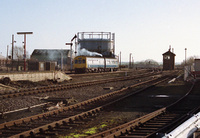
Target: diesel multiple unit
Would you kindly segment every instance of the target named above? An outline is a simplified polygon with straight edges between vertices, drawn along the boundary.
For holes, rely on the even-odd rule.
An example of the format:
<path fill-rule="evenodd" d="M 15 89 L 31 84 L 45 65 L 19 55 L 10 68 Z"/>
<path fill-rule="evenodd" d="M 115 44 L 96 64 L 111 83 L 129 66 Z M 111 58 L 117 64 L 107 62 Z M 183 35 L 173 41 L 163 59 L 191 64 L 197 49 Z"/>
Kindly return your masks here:
<path fill-rule="evenodd" d="M 114 58 L 100 57 L 96 57 L 82 56 L 79 56 L 75 57 L 74 61 L 74 65 L 75 73 L 79 73 L 92 72 L 98 72 L 111 71 L 115 71 L 117 70 L 119 66 L 118 61 L 118 59 Z"/>

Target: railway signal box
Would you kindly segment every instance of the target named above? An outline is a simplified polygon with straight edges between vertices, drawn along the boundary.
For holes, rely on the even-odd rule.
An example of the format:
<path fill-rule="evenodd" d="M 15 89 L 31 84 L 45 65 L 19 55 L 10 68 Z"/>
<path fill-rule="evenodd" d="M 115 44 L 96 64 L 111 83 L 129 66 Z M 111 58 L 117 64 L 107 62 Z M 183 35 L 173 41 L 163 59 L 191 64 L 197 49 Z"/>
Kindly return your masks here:
<path fill-rule="evenodd" d="M 163 70 L 174 70 L 175 64 L 175 56 L 176 56 L 172 51 L 171 53 L 171 49 L 168 50 L 168 51 L 162 54 L 163 56 Z"/>

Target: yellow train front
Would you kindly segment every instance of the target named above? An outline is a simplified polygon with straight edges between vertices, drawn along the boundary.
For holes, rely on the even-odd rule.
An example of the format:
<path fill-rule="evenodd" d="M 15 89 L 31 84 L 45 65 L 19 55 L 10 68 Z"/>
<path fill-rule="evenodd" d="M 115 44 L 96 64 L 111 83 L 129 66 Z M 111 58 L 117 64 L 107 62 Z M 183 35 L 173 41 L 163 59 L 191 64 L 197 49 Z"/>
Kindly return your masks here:
<path fill-rule="evenodd" d="M 74 67 L 75 73 L 79 73 L 92 72 L 98 72 L 113 71 L 117 71 L 117 70 L 119 67 L 118 59 L 114 58 L 97 57 L 85 56 L 78 56 L 74 58 Z"/>

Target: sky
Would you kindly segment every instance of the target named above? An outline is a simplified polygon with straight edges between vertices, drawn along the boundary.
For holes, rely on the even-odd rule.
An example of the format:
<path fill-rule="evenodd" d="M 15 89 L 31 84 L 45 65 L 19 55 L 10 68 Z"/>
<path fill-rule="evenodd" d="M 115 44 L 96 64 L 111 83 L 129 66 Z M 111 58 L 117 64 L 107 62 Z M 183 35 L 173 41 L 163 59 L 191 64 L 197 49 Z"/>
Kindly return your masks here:
<path fill-rule="evenodd" d="M 65 45 L 66 42 L 70 42 L 74 35 L 80 32 L 108 32 L 115 33 L 115 54 L 119 56 L 120 50 L 122 54 L 122 61 L 129 61 L 129 55 L 131 52 L 135 62 L 148 59 L 152 59 L 158 62 L 162 62 L 162 54 L 169 50 L 169 44 L 173 48 L 176 55 L 175 60 L 177 62 L 182 62 L 185 58 L 185 48 L 187 48 L 187 52 L 186 57 L 195 56 L 200 56 L 200 0 L 0 0 L 0 52 L 3 56 L 7 56 L 7 45 L 9 45 L 9 56 L 11 48 L 12 36 L 13 33 L 16 41 L 15 46 L 22 46 L 23 39 L 23 35 L 17 35 L 17 32 L 33 32 L 33 34 L 27 35 L 27 50 L 30 55 L 34 49 L 69 49 L 69 46 Z"/>

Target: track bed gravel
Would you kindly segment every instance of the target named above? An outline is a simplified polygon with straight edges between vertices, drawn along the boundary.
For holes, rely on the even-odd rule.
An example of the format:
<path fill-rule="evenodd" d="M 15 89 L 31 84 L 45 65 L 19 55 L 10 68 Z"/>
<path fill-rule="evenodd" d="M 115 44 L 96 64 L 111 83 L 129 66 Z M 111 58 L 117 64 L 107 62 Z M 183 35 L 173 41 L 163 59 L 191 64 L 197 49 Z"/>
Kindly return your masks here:
<path fill-rule="evenodd" d="M 181 77 L 174 82 L 172 83 L 167 83 L 167 82 L 160 84 L 154 87 L 147 91 L 145 91 L 140 94 L 130 97 L 125 100 L 114 105 L 110 108 L 101 113 L 91 121 L 86 123 L 85 125 L 81 125 L 81 126 L 75 129 L 68 130 L 67 132 L 61 132 L 60 135 L 63 136 L 87 136 L 92 134 L 93 133 L 101 132 L 102 131 L 127 122 L 135 119 L 139 117 L 154 111 L 158 109 L 168 105 L 168 104 L 173 102 L 186 93 L 189 89 L 191 85 L 191 83 L 185 83 Z"/>
<path fill-rule="evenodd" d="M 87 86 L 89 87 L 75 88 L 62 91 L 45 93 L 28 96 L 24 96 L 6 99 L 2 99 L 0 102 L 0 112 L 5 112 L 23 108 L 25 108 L 40 104 L 47 102 L 43 100 L 40 100 L 40 98 L 44 97 L 59 98 L 74 99 L 74 102 L 70 104 L 72 104 L 86 100 L 92 98 L 117 90 L 121 89 L 122 87 L 126 87 L 138 82 L 142 80 L 138 79 L 136 80 L 132 80 L 115 82 L 97 85 Z M 40 108 L 22 111 L 14 114 L 9 115 L 9 114 L 5 115 L 1 120 L 0 118 L 0 123 L 21 118 L 28 116 L 33 115 L 44 112 L 42 107 L 40 107 Z M 86 81 L 102 79 L 110 78 L 110 76 L 114 77 L 118 77 L 123 75 L 122 74 L 118 75 L 119 74 L 109 74 L 107 75 L 89 76 L 81 77 L 77 77 L 72 81 L 74 82 L 64 82 L 59 84 L 78 82 L 76 81 Z M 24 82 L 24 87 L 31 86 L 29 85 L 34 86 L 37 85 L 31 82 L 30 83 L 26 82 L 25 84 Z M 103 89 L 106 87 L 113 87 L 113 89 L 111 90 L 107 90 Z M 48 82 L 42 82 L 41 85 L 48 84 Z M 129 73 L 128 75 L 134 75 L 136 72 L 131 73 L 133 74 Z M 148 80 L 149 78 L 148 77 L 143 79 L 144 80 Z"/>
<path fill-rule="evenodd" d="M 83 125 L 78 126 L 76 129 L 70 129 L 66 131 L 58 133 L 61 136 L 70 136 L 75 137 L 87 136 L 97 132 L 100 132 L 109 128 L 122 124 L 156 110 L 164 106 L 165 106 L 179 98 L 180 96 L 185 94 L 192 84 L 184 82 L 182 76 L 174 82 L 170 83 L 166 82 L 158 85 L 150 89 L 150 90 L 129 98 L 123 101 L 116 104 L 97 115 L 97 117 L 92 118 L 91 121 L 87 122 Z M 57 92 L 44 93 L 30 96 L 25 96 L 7 99 L 0 100 L 0 112 L 18 109 L 34 105 L 44 103 L 45 101 L 39 99 L 39 97 L 44 97 L 48 96 L 54 98 L 71 98 L 75 99 L 74 103 L 79 102 L 120 89 L 123 87 L 127 87 L 136 83 L 142 80 L 137 78 L 136 80 L 132 80 L 116 82 L 90 86 L 81 88 L 75 88 Z M 34 115 L 42 112 L 44 108 L 40 107 L 41 108 L 34 108 L 30 110 L 25 110 L 11 115 L 7 114 L 4 118 L 0 119 L 0 123 L 21 118 L 24 117 Z M 59 84 L 87 81 L 110 78 L 113 77 L 121 77 L 127 75 L 126 73 L 121 74 L 114 74 L 91 76 L 86 76 L 76 77 L 70 82 L 64 82 Z M 28 83 L 22 87 L 37 87 L 41 86 L 54 85 L 54 82 L 41 82 L 40 84 Z M 104 87 L 112 87 L 115 89 L 109 90 L 105 90 Z M 128 74 L 129 76 L 134 75 L 138 73 L 135 72 Z M 143 80 L 149 80 L 149 77 L 142 79 Z M 20 87 L 13 84 L 10 84 L 20 88 Z"/>

